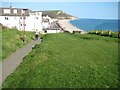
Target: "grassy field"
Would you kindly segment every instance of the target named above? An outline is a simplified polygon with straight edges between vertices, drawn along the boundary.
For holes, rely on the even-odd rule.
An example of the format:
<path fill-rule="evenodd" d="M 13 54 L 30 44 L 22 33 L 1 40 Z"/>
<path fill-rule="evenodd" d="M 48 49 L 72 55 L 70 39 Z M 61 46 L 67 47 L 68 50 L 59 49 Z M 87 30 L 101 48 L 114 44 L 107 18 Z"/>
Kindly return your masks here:
<path fill-rule="evenodd" d="M 32 88 L 61 88 L 68 88 L 66 87 L 73 88 L 111 88 L 120 87 L 120 78 L 117 76 L 120 74 L 118 71 L 118 65 L 119 67 L 118 58 L 118 39 L 114 38 L 100 36 L 94 35 L 74 35 L 65 33 L 61 34 L 52 34 L 44 35 L 43 37 L 43 41 L 40 45 L 36 45 L 35 49 L 27 56 L 24 59 L 21 65 L 16 69 L 14 73 L 13 73 L 7 78 L 3 84 L 3 88 Z"/>
<path fill-rule="evenodd" d="M 2 30 L 1 34 L 2 32 L 2 45 L 1 43 L 2 47 L 2 59 L 0 61 L 2 61 L 8 56 L 12 53 L 14 52 L 19 48 L 24 46 L 25 44 L 30 42 L 34 36 L 34 33 L 28 32 L 26 33 L 27 35 L 26 43 L 24 43 L 22 39 L 19 38 L 20 34 L 19 36 L 20 33 L 23 38 L 24 34 L 23 32 L 20 32 L 14 29 L 6 29 Z"/>

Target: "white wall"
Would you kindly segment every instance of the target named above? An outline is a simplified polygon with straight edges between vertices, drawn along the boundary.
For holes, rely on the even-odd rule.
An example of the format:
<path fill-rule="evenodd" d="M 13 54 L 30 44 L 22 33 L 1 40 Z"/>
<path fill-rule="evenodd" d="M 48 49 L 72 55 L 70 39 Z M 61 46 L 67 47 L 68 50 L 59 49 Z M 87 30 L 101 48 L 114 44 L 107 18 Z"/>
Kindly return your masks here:
<path fill-rule="evenodd" d="M 4 9 L 3 12 L 7 14 L 10 14 L 10 9 Z"/>
<path fill-rule="evenodd" d="M 41 17 L 44 19 L 48 19 L 51 24 L 52 21 L 51 16 L 50 18 L 47 14 L 46 16 Z"/>
<path fill-rule="evenodd" d="M 59 21 L 58 20 L 58 19 L 52 19 L 51 22 Z"/>
<path fill-rule="evenodd" d="M 30 16 L 26 18 L 25 22 L 26 24 L 26 30 L 33 31 L 37 31 L 35 30 L 42 31 L 42 13 L 39 12 L 39 16 L 37 12 L 34 16 L 34 14 L 30 14 Z"/>
<path fill-rule="evenodd" d="M 59 30 L 47 30 L 47 33 L 59 33 L 61 31 Z"/>
<path fill-rule="evenodd" d="M 44 28 L 49 28 L 50 26 L 49 22 L 43 22 L 42 25 L 43 28 L 46 29 Z"/>
<path fill-rule="evenodd" d="M 30 16 L 26 16 L 25 23 L 26 24 L 25 29 L 27 31 L 36 31 L 34 30 L 42 31 L 42 12 L 39 12 L 35 13 L 30 13 Z M 5 26 L 9 27 L 10 28 L 16 27 L 17 29 L 22 31 L 23 29 L 24 31 L 24 21 L 22 16 L 22 20 L 20 16 L 0 16 L 0 23 L 1 23 Z M 9 19 L 7 21 L 5 18 L 5 17 Z M 21 25 L 22 23 L 22 27 Z"/>
<path fill-rule="evenodd" d="M 19 28 L 19 17 L 17 16 L 0 16 L 0 23 L 1 23 L 5 26 L 9 27 L 10 28 L 17 27 L 18 30 Z M 4 19 L 7 18 L 9 19 Z"/>

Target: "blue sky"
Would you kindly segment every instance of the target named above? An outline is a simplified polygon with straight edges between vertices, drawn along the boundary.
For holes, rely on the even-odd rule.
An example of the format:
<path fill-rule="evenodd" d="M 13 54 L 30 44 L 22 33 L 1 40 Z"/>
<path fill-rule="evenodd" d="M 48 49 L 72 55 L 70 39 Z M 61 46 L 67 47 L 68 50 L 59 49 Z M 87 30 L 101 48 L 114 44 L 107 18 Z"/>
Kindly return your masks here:
<path fill-rule="evenodd" d="M 28 8 L 32 10 L 38 11 L 43 10 L 62 10 L 68 13 L 78 17 L 81 18 L 88 18 L 103 19 L 117 19 L 118 17 L 118 3 L 116 2 L 12 2 L 12 6 L 18 8 Z M 10 2 L 2 2 L 2 6 L 0 4 L 0 7 L 9 7 L 10 6 Z"/>

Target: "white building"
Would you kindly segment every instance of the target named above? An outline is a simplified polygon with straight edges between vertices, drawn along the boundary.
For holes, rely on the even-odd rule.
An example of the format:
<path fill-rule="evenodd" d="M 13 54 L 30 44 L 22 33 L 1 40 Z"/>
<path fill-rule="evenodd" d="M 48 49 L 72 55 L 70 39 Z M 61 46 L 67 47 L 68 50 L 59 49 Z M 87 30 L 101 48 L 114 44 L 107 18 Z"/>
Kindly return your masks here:
<path fill-rule="evenodd" d="M 51 23 L 52 19 L 47 15 L 45 16 L 43 16 L 42 19 L 42 28 L 45 29 L 50 28 Z"/>
<path fill-rule="evenodd" d="M 9 7 L 11 8 L 0 8 L 0 23 L 4 26 L 11 28 L 15 28 L 22 31 L 24 30 L 27 31 L 34 31 L 38 30 L 39 32 L 42 31 L 42 12 L 35 12 L 34 10 L 34 12 L 28 9 L 15 8 Z"/>
<path fill-rule="evenodd" d="M 44 34 L 49 33 L 60 33 L 61 31 L 60 27 L 59 26 L 58 24 L 57 26 L 57 20 L 59 19 L 50 19 L 52 18 L 47 15 L 42 17 L 42 22 L 43 32 Z"/>

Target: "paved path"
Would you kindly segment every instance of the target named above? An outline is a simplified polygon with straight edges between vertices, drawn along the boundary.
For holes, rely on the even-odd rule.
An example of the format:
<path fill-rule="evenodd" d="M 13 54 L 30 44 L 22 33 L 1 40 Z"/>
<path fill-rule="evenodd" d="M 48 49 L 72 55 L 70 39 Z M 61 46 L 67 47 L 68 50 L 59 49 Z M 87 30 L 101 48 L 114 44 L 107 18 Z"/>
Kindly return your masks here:
<path fill-rule="evenodd" d="M 7 59 L 4 60 L 4 62 L 0 63 L 0 88 L 2 84 L 7 77 L 15 70 L 22 61 L 25 56 L 29 54 L 29 53 L 32 49 L 32 46 L 36 44 L 40 44 L 41 40 L 37 40 L 39 41 L 33 41 L 28 44 L 25 46 L 21 48 L 14 53 L 10 55 Z"/>

